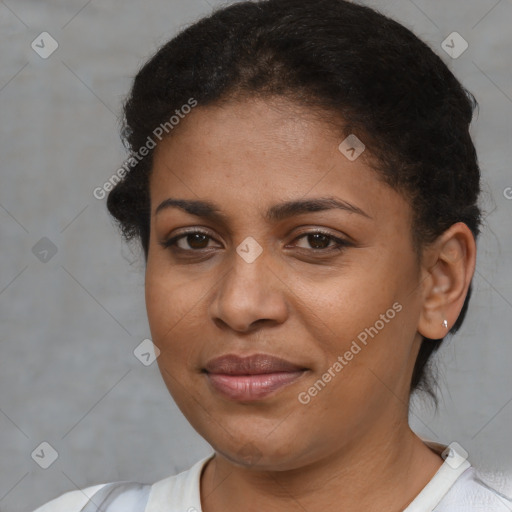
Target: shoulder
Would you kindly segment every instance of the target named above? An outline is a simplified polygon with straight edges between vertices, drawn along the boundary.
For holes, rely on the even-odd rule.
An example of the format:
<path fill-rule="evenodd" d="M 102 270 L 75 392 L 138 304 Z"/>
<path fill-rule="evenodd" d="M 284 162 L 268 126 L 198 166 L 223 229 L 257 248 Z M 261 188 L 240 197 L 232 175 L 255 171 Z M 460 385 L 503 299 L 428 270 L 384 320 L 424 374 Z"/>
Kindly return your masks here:
<path fill-rule="evenodd" d="M 177 474 L 159 481 L 153 484 L 149 498 L 147 510 L 166 510 L 169 503 L 173 503 L 177 509 L 186 511 L 191 510 L 201 510 L 200 487 L 200 480 L 201 474 L 206 465 L 216 454 L 212 452 L 210 455 L 198 461 L 190 468 Z"/>
<path fill-rule="evenodd" d="M 434 512 L 471 512 L 475 511 L 498 512 L 510 512 L 512 509 L 512 475 L 480 472 L 473 467 L 470 467 L 461 475 L 436 508 Z"/>
<path fill-rule="evenodd" d="M 165 510 L 169 503 L 185 507 L 184 510 L 194 509 L 201 510 L 200 499 L 200 475 L 208 460 L 212 459 L 213 453 L 197 462 L 190 468 L 176 475 L 171 476 L 152 484 L 143 484 L 136 482 L 114 482 L 97 485 L 66 493 L 38 508 L 33 512 L 96 512 L 100 510 L 104 512 L 139 512 L 143 510 Z"/>
<path fill-rule="evenodd" d="M 79 512 L 88 502 L 91 497 L 108 484 L 101 484 L 92 486 L 79 490 L 68 492 L 48 502 L 35 510 L 33 512 Z"/>
<path fill-rule="evenodd" d="M 123 481 L 89 487 L 85 489 L 68 493 L 46 504 L 34 512 L 56 512 L 60 511 L 73 512 L 96 512 L 100 511 L 105 512 L 140 512 L 146 509 L 147 502 L 152 488 L 151 484 L 144 484 L 137 482 L 127 481 Z"/>

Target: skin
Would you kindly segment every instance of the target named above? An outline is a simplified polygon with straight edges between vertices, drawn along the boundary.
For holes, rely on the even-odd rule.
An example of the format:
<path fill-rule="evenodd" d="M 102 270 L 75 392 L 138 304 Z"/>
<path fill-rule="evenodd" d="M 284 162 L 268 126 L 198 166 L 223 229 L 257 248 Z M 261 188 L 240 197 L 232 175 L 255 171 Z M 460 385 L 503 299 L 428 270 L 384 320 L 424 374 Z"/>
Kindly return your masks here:
<path fill-rule="evenodd" d="M 305 510 L 384 511 L 403 510 L 435 474 L 444 460 L 420 440 L 408 426 L 409 384 L 422 335 L 434 339 L 443 337 L 459 316 L 474 270 L 476 251 L 473 235 L 464 223 L 455 224 L 417 258 L 411 242 L 411 206 L 403 196 L 379 180 L 366 159 L 371 148 L 352 163 L 337 149 L 343 138 L 329 124 L 283 99 L 233 101 L 220 106 L 196 107 L 156 149 L 150 187 L 152 215 L 146 274 L 146 301 L 152 339 L 161 352 L 158 362 L 165 384 L 188 421 L 217 452 L 201 475 L 201 496 L 204 512 L 232 510 L 261 511 Z M 238 402 L 224 398 L 211 388 L 202 369 L 211 358 L 230 353 L 245 355 L 264 353 L 281 357 L 309 369 L 300 379 L 257 402 Z M 308 404 L 299 403 L 298 394 L 309 389 L 365 329 L 373 325 L 397 301 L 403 307 Z M 267 221 L 262 214 L 272 205 L 288 200 L 334 197 L 355 205 L 369 216 L 336 209 L 302 214 L 278 221 Z M 227 218 L 226 223 L 195 216 L 173 207 L 156 212 L 157 205 L 169 198 L 213 201 Z M 181 254 L 159 244 L 187 228 L 199 228 L 212 238 L 181 238 Z M 254 262 L 248 264 L 235 250 L 250 235 L 264 250 Z M 340 252 L 333 252 L 330 238 L 317 243 L 303 234 L 321 231 L 352 242 Z M 447 318 L 448 330 L 441 323 Z"/>

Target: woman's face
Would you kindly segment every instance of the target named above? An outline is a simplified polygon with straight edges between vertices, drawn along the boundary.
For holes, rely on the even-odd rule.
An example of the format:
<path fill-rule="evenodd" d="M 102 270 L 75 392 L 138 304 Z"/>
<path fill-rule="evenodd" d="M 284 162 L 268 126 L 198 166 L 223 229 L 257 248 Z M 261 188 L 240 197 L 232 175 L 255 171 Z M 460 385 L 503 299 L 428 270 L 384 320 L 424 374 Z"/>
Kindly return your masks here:
<path fill-rule="evenodd" d="M 151 205 L 151 230 L 146 276 L 146 302 L 153 342 L 161 351 L 158 362 L 165 383 L 189 423 L 222 455 L 236 463 L 291 470 L 336 452 L 353 449 L 362 439 L 380 443 L 406 422 L 410 379 L 420 340 L 417 328 L 421 305 L 420 271 L 411 242 L 411 208 L 403 197 L 379 180 L 365 162 L 366 152 L 352 162 L 337 148 L 342 141 L 331 126 L 284 102 L 255 100 L 193 110 L 156 149 L 150 183 Z M 211 361 L 225 355 L 246 356 L 262 355 L 259 363 L 230 359 L 216 366 Z M 288 203 L 327 200 L 323 208 L 282 208 Z M 170 204 L 169 199 L 194 202 L 195 213 Z M 164 242 L 190 231 L 200 233 L 183 237 L 166 247 Z M 284 366 L 275 365 L 267 356 L 288 361 Z M 214 215 L 200 202 L 207 202 L 215 208 Z M 344 204 L 346 208 L 334 207 L 334 201 Z M 336 239 L 344 241 L 338 251 Z"/>

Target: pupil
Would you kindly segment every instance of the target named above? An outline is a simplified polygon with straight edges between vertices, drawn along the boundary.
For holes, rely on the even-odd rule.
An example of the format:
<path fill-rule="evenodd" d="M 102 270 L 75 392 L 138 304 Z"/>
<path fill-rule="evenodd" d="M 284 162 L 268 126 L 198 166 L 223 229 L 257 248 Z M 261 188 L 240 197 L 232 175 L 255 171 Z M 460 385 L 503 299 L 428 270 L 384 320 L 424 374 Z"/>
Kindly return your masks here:
<path fill-rule="evenodd" d="M 188 235 L 188 242 L 191 247 L 198 248 L 205 248 L 201 246 L 201 242 L 203 242 L 206 240 L 207 236 L 202 234 L 191 234 L 193 235 Z M 197 246 L 196 244 L 199 240 L 199 244 Z M 191 239 L 193 240 L 191 243 Z"/>
<path fill-rule="evenodd" d="M 329 240 L 327 236 L 322 234 L 310 234 L 312 235 L 308 235 L 310 245 L 315 249 L 328 247 L 329 243 Z M 326 244 L 322 244 L 322 240 L 327 242 L 327 245 Z M 317 244 L 320 240 L 320 247 L 317 246 Z"/>

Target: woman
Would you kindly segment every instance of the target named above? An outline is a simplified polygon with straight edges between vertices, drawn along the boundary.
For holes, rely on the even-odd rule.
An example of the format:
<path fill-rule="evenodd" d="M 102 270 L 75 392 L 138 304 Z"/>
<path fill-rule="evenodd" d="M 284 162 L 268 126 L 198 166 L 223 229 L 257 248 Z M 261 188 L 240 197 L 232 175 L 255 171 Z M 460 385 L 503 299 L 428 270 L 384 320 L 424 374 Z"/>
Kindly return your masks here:
<path fill-rule="evenodd" d="M 162 47 L 137 75 L 125 109 L 125 137 L 130 153 L 121 181 L 109 194 L 108 207 L 126 238 L 139 240 L 146 258 L 146 305 L 159 367 L 168 390 L 193 427 L 215 450 L 187 471 L 151 485 L 120 481 L 69 493 L 37 510 L 42 511 L 196 511 L 255 510 L 434 511 L 512 510 L 512 501 L 480 480 L 460 444 L 442 445 L 417 437 L 408 424 L 409 394 L 421 389 L 435 398 L 428 362 L 447 334 L 456 332 L 462 324 L 470 299 L 481 213 L 477 205 L 481 179 L 476 154 L 468 129 L 476 103 L 436 54 L 406 28 L 371 9 L 341 0 L 271 0 L 234 4 L 193 25 Z"/>

